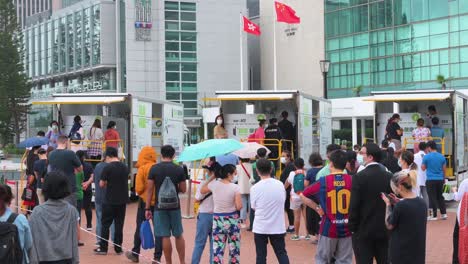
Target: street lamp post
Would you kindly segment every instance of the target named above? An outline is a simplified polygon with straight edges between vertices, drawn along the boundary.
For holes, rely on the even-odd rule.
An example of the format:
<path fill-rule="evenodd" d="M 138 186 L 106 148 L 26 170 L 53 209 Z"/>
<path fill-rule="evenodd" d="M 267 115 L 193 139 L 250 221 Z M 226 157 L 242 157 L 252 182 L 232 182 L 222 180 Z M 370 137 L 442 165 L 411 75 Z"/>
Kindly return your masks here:
<path fill-rule="evenodd" d="M 330 62 L 329 60 L 321 60 L 320 62 L 320 66 L 323 76 L 323 83 L 324 81 L 323 88 L 323 96 L 326 100 L 328 98 L 327 85 L 327 75 L 329 70 Z"/>

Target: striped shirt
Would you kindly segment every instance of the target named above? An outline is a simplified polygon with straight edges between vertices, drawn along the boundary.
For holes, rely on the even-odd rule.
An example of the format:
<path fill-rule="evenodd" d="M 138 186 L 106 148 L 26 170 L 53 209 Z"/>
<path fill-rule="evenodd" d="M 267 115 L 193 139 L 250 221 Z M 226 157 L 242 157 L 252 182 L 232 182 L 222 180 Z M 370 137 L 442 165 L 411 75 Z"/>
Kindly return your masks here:
<path fill-rule="evenodd" d="M 324 214 L 322 218 L 320 229 L 320 234 L 330 238 L 341 238 L 350 237 L 351 233 L 348 227 L 348 223 L 352 180 L 350 175 L 346 174 L 331 174 L 329 175 L 318 179 L 316 183 L 306 189 L 303 193 L 304 196 L 311 198 L 313 195 L 318 193 L 319 202 Z"/>

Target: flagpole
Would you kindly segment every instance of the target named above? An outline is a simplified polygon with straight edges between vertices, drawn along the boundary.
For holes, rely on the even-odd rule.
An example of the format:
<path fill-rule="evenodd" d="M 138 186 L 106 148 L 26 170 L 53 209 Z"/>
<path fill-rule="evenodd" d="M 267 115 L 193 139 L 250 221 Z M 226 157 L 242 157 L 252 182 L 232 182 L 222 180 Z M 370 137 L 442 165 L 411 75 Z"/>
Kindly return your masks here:
<path fill-rule="evenodd" d="M 273 61 L 274 67 L 274 71 L 273 69 L 274 75 L 274 91 L 277 91 L 277 58 L 276 41 L 276 21 L 274 21 L 273 34 L 273 52 L 274 52 L 273 56 L 274 62 Z"/>
<path fill-rule="evenodd" d="M 240 28 L 239 26 L 240 32 L 240 79 L 241 83 L 240 87 L 242 92 L 244 89 L 244 77 L 243 57 L 243 43 L 242 39 L 243 35 L 243 16 L 241 12 L 240 14 Z"/>

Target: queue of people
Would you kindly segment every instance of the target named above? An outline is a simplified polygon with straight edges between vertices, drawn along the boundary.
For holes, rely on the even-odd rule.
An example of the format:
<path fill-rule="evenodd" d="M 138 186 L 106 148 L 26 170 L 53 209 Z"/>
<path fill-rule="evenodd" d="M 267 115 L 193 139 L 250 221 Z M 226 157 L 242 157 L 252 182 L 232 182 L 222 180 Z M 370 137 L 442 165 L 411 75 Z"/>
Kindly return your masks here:
<path fill-rule="evenodd" d="M 210 263 L 223 263 L 225 249 L 229 248 L 229 263 L 240 263 L 241 228 L 247 228 L 247 220 L 254 235 L 257 263 L 266 263 L 268 241 L 270 242 L 279 263 L 290 263 L 285 242 L 286 234 L 291 233 L 290 239 L 294 241 L 305 239 L 317 244 L 316 263 L 352 263 L 354 254 L 357 263 L 371 263 L 374 259 L 379 263 L 425 263 L 426 222 L 436 220 L 438 208 L 443 220 L 448 219 L 442 195 L 443 180 L 446 166 L 444 157 L 437 150 L 437 143 L 433 141 L 425 142 L 421 135 L 417 154 L 407 151 L 398 151 L 398 170 L 393 174 L 386 162 L 396 155 L 392 151 L 400 143 L 392 138 L 399 134 L 398 115 L 389 124 L 387 134 L 394 147 L 389 146 L 388 141 L 380 147 L 371 143 L 355 147 L 356 151 L 345 151 L 335 144 L 328 145 L 326 161 L 316 152 L 309 157 L 310 170 L 305 170 L 305 161 L 301 158 L 293 159 L 292 153 L 286 149 L 279 153 L 283 169 L 280 180 L 274 179 L 275 164 L 267 159 L 266 148 L 258 149 L 256 162 L 247 165 L 230 154 L 211 158 L 204 167 L 206 174 L 196 194 L 196 200 L 200 204 L 192 263 L 199 263 L 208 239 L 210 247 Z M 186 176 L 182 168 L 174 163 L 175 151 L 171 145 L 161 147 L 161 162 L 156 164 L 156 154 L 151 147 L 142 148 L 137 162 L 136 191 L 139 196 L 136 228 L 132 251 L 124 252 L 122 248 L 127 198 L 120 194 L 128 192 L 128 168 L 119 160 L 117 148 L 108 147 L 102 155 L 103 161 L 93 166 L 85 161 L 90 152 L 69 150 L 69 141 L 73 141 L 71 132 L 69 136 L 60 135 L 55 139 L 56 149 L 49 151 L 34 147 L 29 162 L 33 168 L 28 186 L 42 190 L 45 202 L 40 202 L 37 192 L 29 223 L 21 216 L 15 216 L 12 223 L 23 228 L 21 247 L 27 259 L 31 258 L 38 262 L 79 263 L 78 247 L 82 245 L 80 238 L 81 207 L 85 209 L 87 230 L 92 230 L 87 192 L 92 182 L 96 185 L 96 221 L 97 247 L 94 254 L 107 255 L 109 248 L 109 235 L 112 239 L 115 253 L 124 254 L 133 262 L 139 262 L 141 241 L 137 231 L 144 220 L 153 220 L 155 240 L 154 260 L 159 262 L 163 255 L 166 263 L 173 263 L 171 237 L 175 237 L 178 263 L 185 263 L 186 250 L 179 195 L 186 192 Z M 11 200 L 11 190 L 0 185 L 0 221 L 11 222 L 8 206 Z M 220 139 L 226 134 L 223 117 L 217 119 L 217 134 Z M 271 134 L 282 132 L 280 124 L 270 119 Z M 50 242 L 39 245 L 27 242 L 39 239 L 50 238 Z M 300 226 L 302 218 L 308 233 L 300 237 Z M 288 114 L 283 115 L 283 127 L 289 127 Z M 91 130 L 99 134 L 100 123 L 95 122 Z M 67 229 L 67 237 L 53 235 Z M 43 223 L 47 221 L 60 221 L 58 226 Z M 111 135 L 116 128 L 114 122 L 108 130 Z M 461 187 L 456 197 L 467 191 Z M 259 123 L 259 128 L 265 129 L 265 121 Z M 75 118 L 76 129 L 80 126 L 80 120 Z M 66 242 L 56 245 L 58 238 Z M 433 116 L 433 128 L 438 120 Z M 429 204 L 433 212 L 428 216 Z M 48 252 L 47 247 L 54 248 L 53 252 Z M 288 217 L 288 224 L 285 220 L 284 211 Z"/>

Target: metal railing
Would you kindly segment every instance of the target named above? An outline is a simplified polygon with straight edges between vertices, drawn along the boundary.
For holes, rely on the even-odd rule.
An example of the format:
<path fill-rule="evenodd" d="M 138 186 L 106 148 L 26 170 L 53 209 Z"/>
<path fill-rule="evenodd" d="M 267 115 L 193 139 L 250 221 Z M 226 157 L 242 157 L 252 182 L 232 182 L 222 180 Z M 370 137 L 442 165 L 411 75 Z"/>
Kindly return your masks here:
<path fill-rule="evenodd" d="M 417 140 L 411 137 L 406 137 L 403 139 L 402 148 L 407 149 L 407 145 L 413 145 L 417 143 L 418 144 L 421 142 L 434 141 L 439 145 L 441 145 L 441 154 L 444 155 L 445 155 L 445 138 L 435 137 L 424 137 Z"/>
<path fill-rule="evenodd" d="M 107 147 L 115 147 L 118 151 L 118 155 L 121 161 L 126 160 L 124 146 L 125 146 L 124 142 L 121 138 L 117 140 L 76 140 L 70 141 L 69 145 L 69 149 L 75 151 L 82 150 L 88 152 L 88 158 L 84 161 L 93 162 L 98 162 L 102 160 L 96 157 L 98 157 L 103 155 Z"/>

